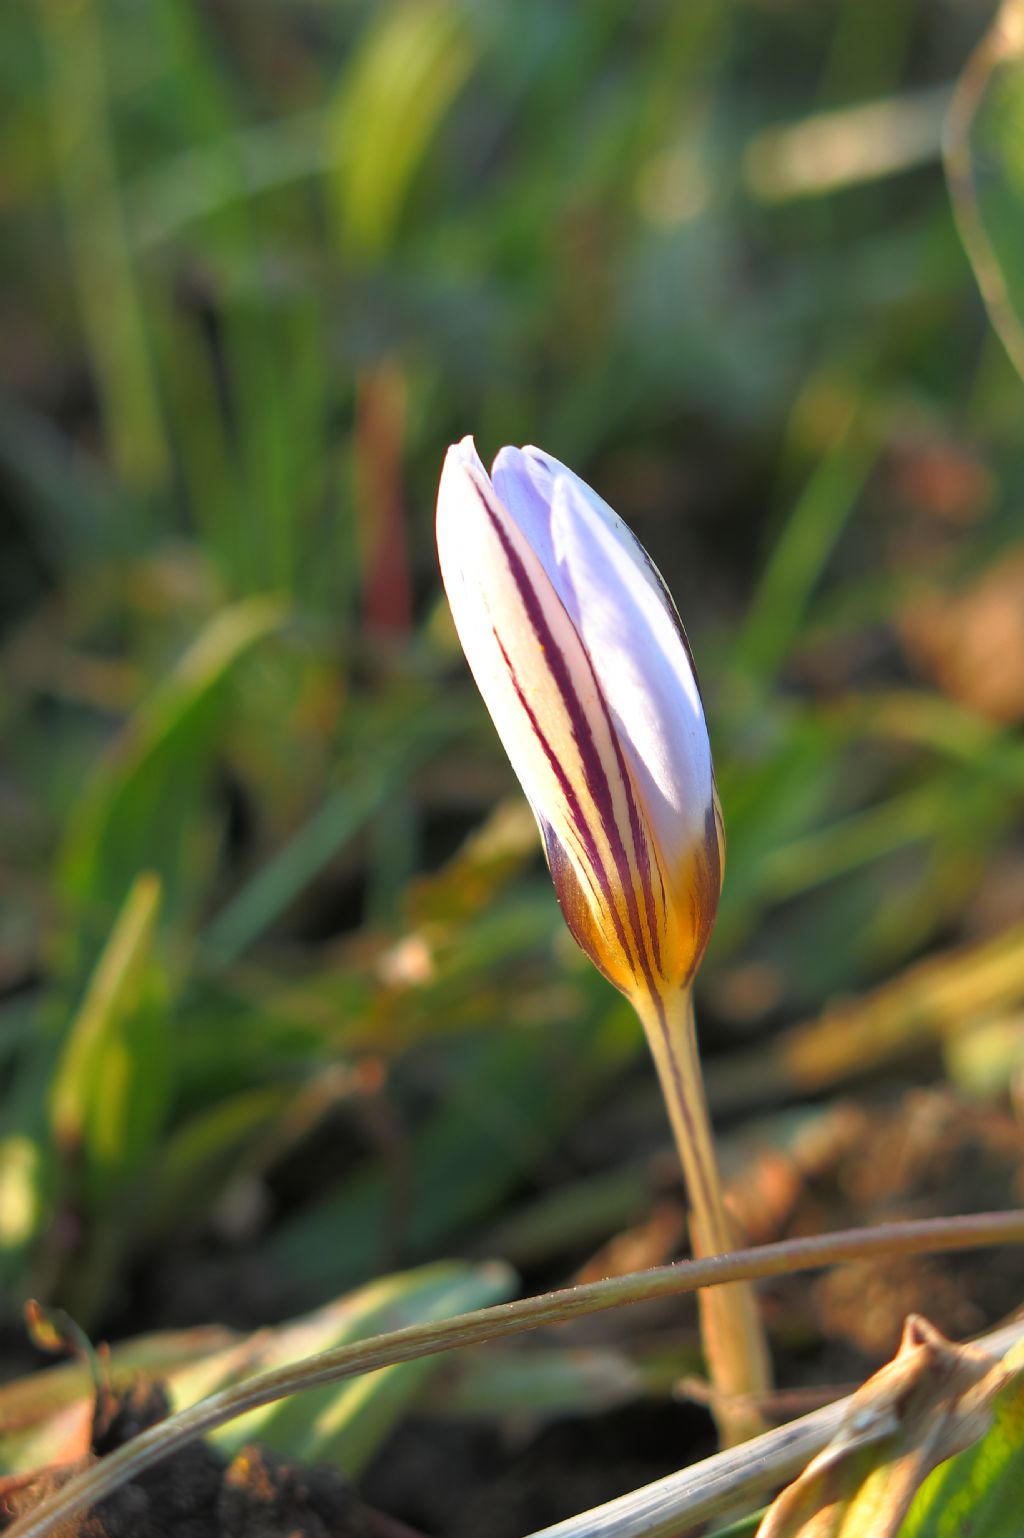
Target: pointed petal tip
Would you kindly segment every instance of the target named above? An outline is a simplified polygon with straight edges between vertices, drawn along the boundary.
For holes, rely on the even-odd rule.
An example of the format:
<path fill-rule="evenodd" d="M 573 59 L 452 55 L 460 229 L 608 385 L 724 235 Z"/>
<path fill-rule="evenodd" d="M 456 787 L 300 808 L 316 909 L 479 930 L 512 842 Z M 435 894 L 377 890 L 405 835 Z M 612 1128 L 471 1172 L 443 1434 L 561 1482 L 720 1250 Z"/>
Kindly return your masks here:
<path fill-rule="evenodd" d="M 519 451 L 524 459 L 554 481 L 564 478 L 575 481 L 579 479 L 567 465 L 551 453 L 533 444 L 527 444 Z"/>
<path fill-rule="evenodd" d="M 451 599 L 451 579 L 456 571 L 463 572 L 478 588 L 486 576 L 487 565 L 473 573 L 474 563 L 485 559 L 480 543 L 483 525 L 489 521 L 479 516 L 486 508 L 494 521 L 507 522 L 508 514 L 478 455 L 472 435 L 468 435 L 448 449 L 441 474 L 436 505 L 436 536 L 444 584 Z"/>
<path fill-rule="evenodd" d="M 445 458 L 445 468 L 456 465 L 471 466 L 477 468 L 486 474 L 475 444 L 475 440 L 473 434 L 466 434 L 459 440 L 451 445 L 447 451 Z"/>
<path fill-rule="evenodd" d="M 537 489 L 535 479 L 538 463 L 545 474 L 544 457 L 539 451 L 513 445 L 505 445 L 497 452 L 492 467 L 492 477 L 497 485 L 500 478 L 507 478 L 516 484 L 524 484 L 527 490 L 536 493 Z"/>
<path fill-rule="evenodd" d="M 437 507 L 438 519 L 452 512 L 467 478 L 486 488 L 491 484 L 477 452 L 473 435 L 467 435 L 448 448 L 444 460 L 438 488 Z"/>
<path fill-rule="evenodd" d="M 499 450 L 494 459 L 492 466 L 492 477 L 503 470 L 514 474 L 518 468 L 518 461 L 522 451 L 514 445 L 504 445 Z"/>
<path fill-rule="evenodd" d="M 549 453 L 531 444 L 521 446 L 507 445 L 501 448 L 494 460 L 493 473 L 505 472 L 511 474 L 533 476 L 539 471 L 544 478 L 552 480 L 560 476 L 570 477 L 572 473 L 561 461 Z"/>

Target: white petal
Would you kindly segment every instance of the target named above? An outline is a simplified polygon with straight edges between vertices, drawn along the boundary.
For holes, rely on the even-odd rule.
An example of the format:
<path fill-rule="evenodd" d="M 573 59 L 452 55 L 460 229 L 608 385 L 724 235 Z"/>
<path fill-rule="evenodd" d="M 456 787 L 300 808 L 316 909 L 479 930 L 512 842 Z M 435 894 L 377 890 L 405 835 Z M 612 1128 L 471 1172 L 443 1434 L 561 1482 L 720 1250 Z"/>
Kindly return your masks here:
<path fill-rule="evenodd" d="M 656 567 L 626 523 L 588 484 L 553 456 L 532 446 L 502 449 L 494 464 L 495 487 L 539 556 L 586 647 L 619 728 L 659 844 L 670 863 L 706 834 L 713 785 L 710 750 L 693 662 L 676 608 Z"/>
<path fill-rule="evenodd" d="M 475 445 L 475 441 L 472 435 L 465 435 L 459 442 L 451 446 L 446 456 L 444 470 L 448 469 L 449 465 L 461 464 L 474 466 L 482 475 L 486 476 L 486 472 Z"/>
<path fill-rule="evenodd" d="M 561 594 L 561 576 L 555 555 L 551 527 L 552 508 L 557 481 L 566 479 L 576 488 L 592 514 L 615 538 L 632 561 L 656 601 L 668 607 L 679 624 L 678 614 L 664 581 L 645 550 L 624 520 L 582 478 L 556 458 L 533 446 L 522 448 L 505 447 L 500 451 L 494 463 L 493 480 L 498 494 L 537 552 L 550 577 Z"/>
<path fill-rule="evenodd" d="M 457 630 L 471 670 L 512 763 L 547 838 L 554 837 L 572 865 L 579 888 L 590 903 L 604 945 L 599 962 L 620 987 L 632 986 L 656 964 L 660 938 L 655 877 L 634 795 L 590 659 L 537 554 L 461 444 L 446 459 L 439 492 L 437 530 L 442 574 Z"/>
<path fill-rule="evenodd" d="M 437 534 L 441 572 L 458 635 L 475 680 L 517 774 L 536 813 L 566 846 L 573 842 L 563 790 L 529 712 L 544 724 L 545 734 L 555 739 L 565 734 L 566 709 L 546 659 L 524 618 L 522 598 L 486 507 L 506 526 L 509 522 L 485 476 L 468 467 L 460 445 L 449 451 L 442 475 L 438 501 Z M 544 613 L 569 661 L 577 691 L 595 693 L 577 637 L 527 545 L 513 527 L 509 530 Z"/>
<path fill-rule="evenodd" d="M 656 842 L 670 866 L 706 837 L 713 806 L 713 781 L 710 748 L 696 676 L 677 614 L 645 552 L 625 525 L 572 475 L 559 473 L 553 478 L 551 536 L 559 594 L 593 664 L 643 800 Z"/>

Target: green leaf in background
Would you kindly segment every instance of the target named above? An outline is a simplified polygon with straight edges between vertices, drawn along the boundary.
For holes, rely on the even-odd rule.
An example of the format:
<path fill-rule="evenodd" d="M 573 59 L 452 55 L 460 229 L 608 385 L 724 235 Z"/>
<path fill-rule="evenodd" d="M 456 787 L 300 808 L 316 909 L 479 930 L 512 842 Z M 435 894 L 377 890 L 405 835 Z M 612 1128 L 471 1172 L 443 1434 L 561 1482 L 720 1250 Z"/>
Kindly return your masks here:
<path fill-rule="evenodd" d="M 45 417 L 5 399 L 0 410 L 0 461 L 26 491 L 33 514 L 35 533 L 48 559 L 57 570 L 81 571 L 114 556 L 138 551 L 147 544 L 138 498 L 107 476 L 106 466 L 82 453 L 74 453 L 68 440 Z"/>
<path fill-rule="evenodd" d="M 51 997 L 18 1063 L 4 1110 L 5 1135 L 0 1142 L 0 1297 L 5 1312 L 17 1306 L 26 1291 L 58 1299 L 88 1327 L 115 1262 L 137 1237 L 130 1214 L 136 1182 L 160 1135 L 172 1093 L 167 975 L 153 946 L 164 893 L 158 876 L 145 872 L 135 879 L 78 999 Z M 73 1224 L 52 1222 L 52 1211 L 62 1208 L 76 1215 Z"/>
<path fill-rule="evenodd" d="M 231 1455 L 247 1441 L 257 1439 L 286 1454 L 306 1461 L 329 1460 L 352 1476 L 358 1475 L 411 1403 L 442 1365 L 440 1358 L 426 1359 L 385 1368 L 348 1382 L 329 1385 L 255 1410 L 222 1428 L 213 1439 Z M 422 1269 L 376 1280 L 352 1295 L 291 1326 L 276 1330 L 250 1370 L 278 1367 L 314 1352 L 415 1323 L 446 1318 L 508 1298 L 515 1286 L 514 1272 L 499 1262 L 479 1264 L 439 1263 Z M 187 1403 L 195 1385 L 175 1387 L 176 1403 Z M 203 1394 L 215 1385 L 206 1382 Z"/>
<path fill-rule="evenodd" d="M 14 1266 L 33 1240 L 46 1216 L 46 1202 L 50 1185 L 48 1166 L 41 1139 L 23 1130 L 9 1132 L 0 1142 L 0 1277 L 6 1278 L 7 1270 Z"/>
<path fill-rule="evenodd" d="M 16 1275 L 39 1235 L 45 1235 L 44 1291 L 51 1287 L 62 1263 L 58 1251 L 67 1229 L 45 1221 L 58 1193 L 84 1203 L 108 1239 L 124 1217 L 119 1205 L 139 1161 L 149 1153 L 161 1127 L 170 1095 L 166 976 L 152 948 L 163 895 L 159 877 L 147 872 L 135 878 L 76 1007 L 68 1009 L 70 1021 L 50 1002 L 50 1031 L 38 1029 L 18 1069 L 4 1114 L 8 1131 L 0 1144 L 0 1261 L 4 1272 Z M 4 1289 L 5 1308 L 18 1297 L 18 1288 Z M 74 1310 L 88 1318 L 89 1306 L 76 1297 Z M 79 1254 L 76 1273 L 81 1279 L 90 1269 Z"/>
<path fill-rule="evenodd" d="M 125 1386 L 136 1372 L 150 1374 L 167 1383 L 174 1409 L 181 1409 L 231 1383 L 328 1349 L 409 1325 L 444 1319 L 506 1299 L 515 1289 L 515 1273 L 501 1263 L 440 1263 L 414 1271 L 384 1277 L 301 1318 L 244 1337 L 213 1326 L 128 1340 L 113 1347 L 107 1370 L 114 1385 Z M 414 1400 L 445 1363 L 439 1356 L 393 1366 L 266 1405 L 230 1422 L 214 1434 L 213 1440 L 230 1458 L 248 1441 L 257 1439 L 283 1455 L 309 1461 L 330 1461 L 354 1476 L 361 1471 Z M 79 1457 L 87 1441 L 92 1387 L 85 1364 L 75 1363 L 50 1368 L 0 1387 L 0 1468 L 10 1475 Z"/>
<path fill-rule="evenodd" d="M 92 1411 L 92 1384 L 89 1367 L 80 1359 L 51 1366 L 0 1385 L 0 1468 L 7 1474 L 16 1474 L 64 1462 L 79 1456 L 87 1444 Z M 238 1344 L 238 1336 L 221 1325 L 209 1325 L 181 1331 L 156 1332 L 120 1342 L 104 1351 L 104 1367 L 109 1383 L 116 1388 L 126 1387 L 138 1373 L 171 1380 L 176 1372 Z"/>
<path fill-rule="evenodd" d="M 568 1416 L 597 1416 L 658 1391 L 665 1396 L 686 1371 L 700 1370 L 696 1350 L 687 1361 L 678 1355 L 669 1372 L 656 1373 L 639 1367 L 623 1352 L 604 1348 L 566 1348 L 549 1344 L 525 1349 L 519 1343 L 514 1350 L 496 1346 L 455 1354 L 430 1390 L 426 1406 L 431 1412 L 452 1416 L 500 1420 L 513 1413 L 528 1423 Z"/>
<path fill-rule="evenodd" d="M 156 871 L 163 883 L 166 908 L 177 916 L 209 872 L 209 851 L 202 857 L 202 827 L 197 818 L 211 756 L 217 749 L 223 691 L 238 663 L 255 645 L 281 626 L 285 615 L 279 603 L 267 598 L 254 598 L 219 611 L 162 683 L 149 695 L 98 764 L 73 813 L 66 835 L 60 865 L 60 885 L 75 905 L 72 931 L 64 936 L 63 966 L 72 979 L 81 968 L 90 931 L 110 917 L 126 887 L 141 868 Z"/>
<path fill-rule="evenodd" d="M 588 1017 L 537 1032 L 520 1029 L 465 1043 L 459 1056 L 457 1078 L 448 1087 L 443 1103 L 415 1134 L 402 1166 L 410 1187 L 404 1194 L 400 1241 L 403 1259 L 420 1260 L 450 1243 L 460 1229 L 498 1209 L 501 1199 L 523 1179 L 551 1147 L 570 1105 L 580 1106 L 618 1075 L 638 1050 L 638 1033 L 628 1009 L 616 1005 L 599 1023 Z M 342 1183 L 321 1193 L 308 1207 L 284 1221 L 270 1238 L 265 1252 L 295 1286 L 315 1295 L 333 1276 L 352 1284 L 374 1274 L 392 1238 L 395 1171 L 374 1160 Z"/>
<path fill-rule="evenodd" d="M 223 1188 L 245 1150 L 271 1127 L 294 1096 L 293 1086 L 286 1084 L 245 1090 L 222 1097 L 179 1123 L 166 1137 L 158 1167 L 153 1172 L 141 1223 L 145 1232 L 158 1240 L 163 1234 L 174 1232 L 179 1236 L 206 1218 L 210 1202 Z"/>
<path fill-rule="evenodd" d="M 110 1191 L 146 1156 L 170 1095 L 166 1007 L 162 978 L 151 953 L 161 898 L 160 879 L 149 873 L 137 877 L 93 974 L 84 999 L 70 1027 L 50 1085 L 50 1126 L 59 1154 L 71 1166 L 84 1168 L 86 1188 L 96 1204 L 109 1199 Z"/>
<path fill-rule="evenodd" d="M 208 963 L 219 966 L 234 960 L 255 941 L 343 847 L 355 837 L 375 814 L 385 813 L 411 775 L 457 734 L 464 725 L 460 713 L 437 711 L 412 716 L 403 734 L 378 749 L 369 744 L 344 784 L 327 797 L 308 819 L 210 922 L 202 941 Z M 373 773 L 366 772 L 372 760 Z"/>
<path fill-rule="evenodd" d="M 744 628 L 736 644 L 737 661 L 753 680 L 762 681 L 772 676 L 783 662 L 800 633 L 811 595 L 843 528 L 852 513 L 880 449 L 874 434 L 865 423 L 863 402 L 854 397 L 839 406 L 831 440 L 801 495 L 797 498 L 768 561 L 750 605 Z"/>
<path fill-rule="evenodd" d="M 444 114 L 471 68 L 475 53 L 459 8 L 448 0 L 403 0 L 376 10 L 340 83 L 328 130 L 334 163 L 333 189 L 342 243 L 358 256 L 377 257 L 391 244 L 406 193 Z"/>
<path fill-rule="evenodd" d="M 43 46 L 54 169 L 65 218 L 70 262 L 84 333 L 100 401 L 108 449 L 118 474 L 130 488 L 153 489 L 166 477 L 169 454 L 158 399 L 158 389 L 148 342 L 144 305 L 124 222 L 111 110 L 102 7 L 98 0 L 86 0 L 71 7 L 47 3 L 33 8 Z"/>

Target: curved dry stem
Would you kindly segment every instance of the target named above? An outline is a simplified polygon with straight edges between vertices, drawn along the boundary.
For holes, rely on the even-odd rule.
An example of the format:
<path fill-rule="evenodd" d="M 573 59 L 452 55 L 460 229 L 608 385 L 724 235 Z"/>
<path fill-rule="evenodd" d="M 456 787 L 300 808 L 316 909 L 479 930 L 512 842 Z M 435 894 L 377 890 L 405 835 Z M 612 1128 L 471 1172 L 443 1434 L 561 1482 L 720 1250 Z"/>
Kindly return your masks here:
<path fill-rule="evenodd" d="M 416 1325 L 320 1353 L 224 1389 L 152 1427 L 68 1483 L 7 1530 L 7 1538 L 50 1538 L 70 1519 L 193 1440 L 248 1411 L 306 1389 L 356 1376 L 382 1367 L 525 1332 L 631 1304 L 745 1280 L 753 1280 L 862 1259 L 1024 1243 L 1024 1209 L 953 1218 L 919 1220 L 783 1242 L 701 1260 L 679 1263 L 477 1310 L 451 1319 Z"/>

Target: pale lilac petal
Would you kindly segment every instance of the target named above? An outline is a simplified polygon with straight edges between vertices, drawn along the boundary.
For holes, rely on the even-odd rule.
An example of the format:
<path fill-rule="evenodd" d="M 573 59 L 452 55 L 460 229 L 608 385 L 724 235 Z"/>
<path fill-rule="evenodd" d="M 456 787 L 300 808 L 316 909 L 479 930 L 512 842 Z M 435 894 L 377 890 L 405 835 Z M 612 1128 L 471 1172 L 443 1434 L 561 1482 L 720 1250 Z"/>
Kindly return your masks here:
<path fill-rule="evenodd" d="M 533 546 L 552 580 L 560 592 L 562 577 L 555 555 L 551 530 L 552 509 L 557 481 L 566 479 L 576 488 L 592 513 L 623 546 L 655 599 L 668 607 L 681 627 L 673 601 L 663 580 L 644 548 L 623 519 L 577 474 L 552 455 L 531 445 L 523 448 L 505 447 L 499 453 L 493 466 L 493 482 L 500 497 Z"/>
<path fill-rule="evenodd" d="M 553 481 L 551 535 L 559 596 L 591 660 L 646 808 L 658 848 L 664 852 L 669 867 L 704 837 L 714 793 L 710 747 L 693 664 L 675 612 L 638 541 L 618 519 L 608 517 L 593 494 L 586 494 L 576 476 L 558 473 Z"/>
<path fill-rule="evenodd" d="M 557 586 L 557 581 L 550 528 L 551 516 L 550 477 L 545 468 L 533 459 L 533 451 L 507 446 L 500 450 L 493 464 L 492 479 L 495 490 L 507 510 L 530 544 L 548 575 Z"/>

